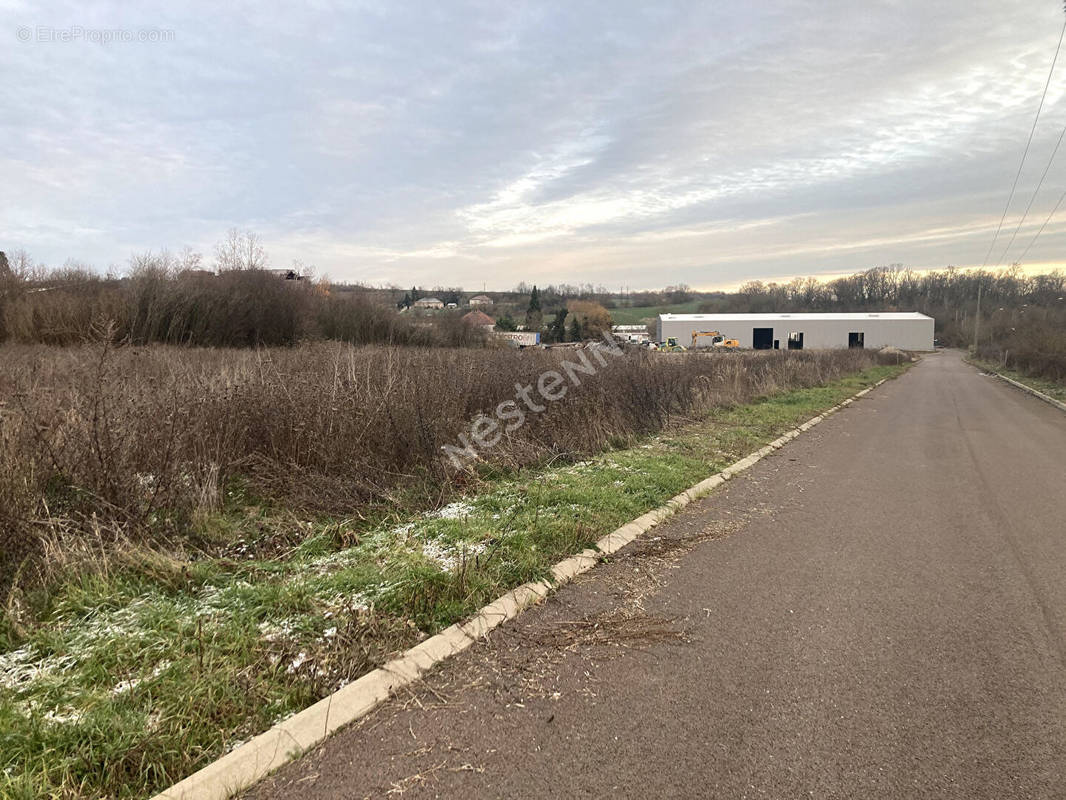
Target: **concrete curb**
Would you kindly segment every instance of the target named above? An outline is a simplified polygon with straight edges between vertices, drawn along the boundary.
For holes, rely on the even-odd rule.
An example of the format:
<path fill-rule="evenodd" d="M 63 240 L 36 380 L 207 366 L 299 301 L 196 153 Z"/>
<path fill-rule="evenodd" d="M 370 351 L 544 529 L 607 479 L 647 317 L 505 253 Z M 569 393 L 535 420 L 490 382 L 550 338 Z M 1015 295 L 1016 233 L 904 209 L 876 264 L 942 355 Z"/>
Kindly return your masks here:
<path fill-rule="evenodd" d="M 997 372 L 985 368 L 975 363 L 974 366 L 1029 394 L 1065 412 L 1066 412 L 1066 404 L 1021 382 L 1017 381 Z"/>
<path fill-rule="evenodd" d="M 837 411 L 849 405 L 888 379 L 883 379 L 788 432 L 766 446 L 670 499 L 665 505 L 648 512 L 601 538 L 593 547 L 557 563 L 551 570 L 553 580 L 525 583 L 481 609 L 472 619 L 452 626 L 406 651 L 402 656 L 369 673 L 259 735 L 156 796 L 153 800 L 226 800 L 319 743 L 340 728 L 368 714 L 400 688 L 414 683 L 429 669 L 469 647 L 486 634 L 544 598 L 557 587 L 590 570 L 604 556 L 618 551 L 647 531 L 750 467 Z"/>

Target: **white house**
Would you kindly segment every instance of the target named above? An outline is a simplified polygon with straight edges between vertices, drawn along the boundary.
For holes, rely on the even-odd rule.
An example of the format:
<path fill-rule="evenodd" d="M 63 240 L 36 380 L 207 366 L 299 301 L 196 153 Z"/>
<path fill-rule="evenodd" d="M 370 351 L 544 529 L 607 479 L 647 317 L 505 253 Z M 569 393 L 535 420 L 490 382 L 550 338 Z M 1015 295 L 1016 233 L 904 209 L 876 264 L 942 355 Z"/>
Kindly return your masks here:
<path fill-rule="evenodd" d="M 717 330 L 727 338 L 738 340 L 741 349 L 825 349 L 853 347 L 875 349 L 888 346 L 917 351 L 933 351 L 934 319 L 918 312 L 861 312 L 855 313 L 700 314 L 662 314 L 657 320 L 657 342 L 664 342 L 672 338 L 685 347 L 691 346 L 694 332 Z M 697 340 L 697 346 L 709 346 L 709 336 Z"/>
<path fill-rule="evenodd" d="M 470 298 L 469 302 L 469 306 L 473 307 L 482 306 L 491 306 L 494 302 L 491 298 L 483 294 Z"/>
<path fill-rule="evenodd" d="M 426 297 L 414 301 L 413 305 L 415 308 L 430 309 L 440 309 L 444 308 L 444 303 L 440 299 L 433 297 Z"/>

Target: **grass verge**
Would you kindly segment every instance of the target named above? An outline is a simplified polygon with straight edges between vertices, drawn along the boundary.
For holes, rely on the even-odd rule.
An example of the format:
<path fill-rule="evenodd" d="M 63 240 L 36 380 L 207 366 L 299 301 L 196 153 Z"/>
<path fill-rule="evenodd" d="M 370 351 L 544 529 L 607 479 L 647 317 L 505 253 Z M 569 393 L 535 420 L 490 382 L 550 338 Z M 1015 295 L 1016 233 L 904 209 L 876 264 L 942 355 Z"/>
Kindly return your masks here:
<path fill-rule="evenodd" d="M 225 513 L 204 523 L 233 541 L 227 556 L 188 562 L 143 549 L 103 572 L 74 577 L 36 602 L 44 605 L 33 630 L 0 632 L 0 749 L 0 797 L 137 797 L 161 790 L 249 738 L 382 663 L 389 655 L 468 615 L 515 585 L 545 577 L 553 564 L 771 440 L 789 428 L 884 377 L 894 376 L 907 367 L 875 367 L 825 386 L 782 393 L 747 405 L 715 409 L 697 422 L 581 462 L 482 475 L 480 492 L 428 513 L 373 520 L 303 519 L 251 504 L 234 490 Z M 265 559 L 258 539 L 301 527 L 297 545 Z"/>
<path fill-rule="evenodd" d="M 1062 402 L 1066 402 L 1066 385 L 1059 382 L 1030 376 L 1012 369 L 1006 369 L 986 360 L 977 359 L 970 357 L 970 362 L 984 370 L 998 373 L 1003 375 Z"/>

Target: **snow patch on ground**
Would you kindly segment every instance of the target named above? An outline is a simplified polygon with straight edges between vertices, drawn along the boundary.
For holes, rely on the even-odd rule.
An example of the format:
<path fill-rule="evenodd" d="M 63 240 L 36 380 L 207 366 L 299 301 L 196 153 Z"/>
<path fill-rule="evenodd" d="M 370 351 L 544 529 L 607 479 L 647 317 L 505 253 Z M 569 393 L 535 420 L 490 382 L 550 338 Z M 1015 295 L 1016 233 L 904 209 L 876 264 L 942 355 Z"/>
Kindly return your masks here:
<path fill-rule="evenodd" d="M 150 680 L 159 676 L 171 666 L 172 662 L 168 660 L 164 660 L 155 666 L 151 673 L 146 676 L 141 676 L 133 677 L 118 684 L 111 689 L 110 694 L 113 696 L 118 696 L 129 692 L 136 688 L 146 680 Z"/>
<path fill-rule="evenodd" d="M 289 673 L 294 673 L 310 658 L 306 652 L 301 651 L 290 663 L 286 671 Z"/>
<path fill-rule="evenodd" d="M 0 688 L 17 690 L 25 688 L 32 684 L 55 677 L 76 665 L 77 660 L 73 655 L 55 656 L 42 656 L 32 644 L 0 655 Z"/>
<path fill-rule="evenodd" d="M 75 724 L 81 721 L 84 716 L 84 712 L 68 707 L 56 707 L 45 712 L 42 718 L 45 722 L 55 725 L 62 725 Z"/>
<path fill-rule="evenodd" d="M 485 550 L 485 543 L 465 543 L 460 546 L 438 540 L 431 539 L 421 542 L 422 555 L 431 560 L 444 572 L 453 573 L 466 561 L 472 560 Z"/>
<path fill-rule="evenodd" d="M 461 519 L 469 516 L 475 511 L 475 507 L 471 504 L 463 501 L 455 501 L 428 515 L 431 518 L 435 517 L 442 519 Z"/>
<path fill-rule="evenodd" d="M 195 615 L 197 617 L 211 616 L 223 612 L 235 612 L 243 609 L 246 601 L 241 596 L 242 590 L 252 589 L 251 584 L 243 580 L 239 580 L 220 588 L 212 585 L 205 586 L 197 597 Z"/>
<path fill-rule="evenodd" d="M 298 624 L 298 620 L 290 618 L 279 620 L 265 620 L 259 624 L 259 629 L 262 639 L 266 641 L 272 642 L 291 638 Z"/>

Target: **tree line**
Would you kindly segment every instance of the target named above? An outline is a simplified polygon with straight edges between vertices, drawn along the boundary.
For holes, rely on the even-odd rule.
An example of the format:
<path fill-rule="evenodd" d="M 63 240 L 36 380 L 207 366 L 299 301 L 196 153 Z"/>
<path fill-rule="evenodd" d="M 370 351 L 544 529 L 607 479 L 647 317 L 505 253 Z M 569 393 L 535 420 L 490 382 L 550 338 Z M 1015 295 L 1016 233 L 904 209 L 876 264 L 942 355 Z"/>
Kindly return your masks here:
<path fill-rule="evenodd" d="M 435 346 L 468 346 L 485 344 L 485 334 L 449 314 L 429 322 L 405 317 L 376 299 L 374 291 L 351 287 L 335 290 L 324 280 L 315 280 L 310 269 L 298 264 L 286 269 L 268 270 L 262 249 L 253 235 L 234 235 L 219 246 L 214 270 L 202 269 L 200 256 L 188 253 L 146 253 L 132 258 L 127 276 L 101 275 L 84 266 L 72 263 L 54 271 L 37 264 L 23 251 L 0 255 L 0 342 L 33 343 L 62 346 L 96 340 L 105 329 L 108 335 L 132 344 L 158 343 L 212 347 L 286 346 L 313 339 L 333 339 L 351 343 Z"/>
<path fill-rule="evenodd" d="M 461 322 L 462 311 L 421 317 L 397 313 L 424 293 L 413 287 L 398 303 L 380 290 L 357 286 L 335 287 L 314 278 L 313 269 L 296 262 L 287 270 L 267 270 L 267 256 L 255 234 L 233 231 L 215 247 L 213 269 L 205 269 L 201 255 L 188 251 L 135 255 L 126 276 L 102 275 L 73 262 L 58 270 L 45 269 L 22 250 L 0 255 L 0 341 L 65 345 L 92 339 L 104 325 L 128 342 L 220 346 L 290 345 L 303 340 L 321 338 L 352 342 L 458 346 L 484 344 L 484 334 Z M 498 328 L 540 331 L 545 342 L 579 341 L 600 336 L 611 324 L 610 309 L 624 303 L 664 307 L 695 302 L 702 313 L 895 310 L 924 312 L 936 320 L 937 337 L 944 345 L 975 345 L 984 356 L 1035 375 L 1066 381 L 1066 273 L 1027 275 L 1018 269 L 913 271 L 892 264 L 827 281 L 801 277 L 785 283 L 750 281 L 734 292 L 697 292 L 682 284 L 657 291 L 609 294 L 603 286 L 519 286 L 511 293 L 496 293 Z M 443 301 L 462 303 L 461 288 L 432 290 Z M 982 295 L 978 327 L 978 294 Z"/>

